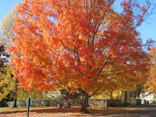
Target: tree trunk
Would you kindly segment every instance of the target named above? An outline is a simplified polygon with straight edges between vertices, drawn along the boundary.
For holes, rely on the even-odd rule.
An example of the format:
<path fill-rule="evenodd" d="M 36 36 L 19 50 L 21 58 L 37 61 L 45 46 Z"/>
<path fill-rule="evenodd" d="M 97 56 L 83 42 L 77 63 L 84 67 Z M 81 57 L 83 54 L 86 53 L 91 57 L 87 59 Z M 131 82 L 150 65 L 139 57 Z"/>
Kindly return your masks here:
<path fill-rule="evenodd" d="M 17 92 L 18 88 L 17 87 L 18 79 L 15 80 L 15 84 L 14 97 L 13 108 L 17 108 Z"/>
<path fill-rule="evenodd" d="M 125 91 L 125 102 L 127 102 L 127 91 Z"/>
<path fill-rule="evenodd" d="M 17 108 L 17 99 L 18 98 L 14 97 L 13 108 Z"/>
<path fill-rule="evenodd" d="M 139 89 L 138 94 L 138 99 L 140 99 L 140 94 L 141 88 L 139 84 L 139 88 L 138 91 Z"/>
<path fill-rule="evenodd" d="M 81 92 L 82 96 L 81 108 L 82 109 L 78 112 L 89 113 L 87 109 L 88 105 L 88 100 L 89 96 L 84 90 L 82 94 Z"/>

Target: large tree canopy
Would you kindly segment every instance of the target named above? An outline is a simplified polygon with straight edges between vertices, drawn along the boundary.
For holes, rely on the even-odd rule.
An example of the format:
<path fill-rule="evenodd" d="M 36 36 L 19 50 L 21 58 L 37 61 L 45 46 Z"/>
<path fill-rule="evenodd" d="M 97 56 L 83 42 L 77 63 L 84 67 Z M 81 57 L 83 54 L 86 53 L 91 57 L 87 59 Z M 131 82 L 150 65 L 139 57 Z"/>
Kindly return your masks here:
<path fill-rule="evenodd" d="M 82 107 L 82 111 L 86 112 L 86 104 L 89 94 L 92 95 L 99 93 L 107 89 L 112 89 L 120 87 L 120 88 L 131 87 L 129 82 L 133 80 L 145 80 L 141 77 L 136 78 L 136 74 L 139 73 L 145 74 L 148 72 L 147 65 L 148 57 L 142 48 L 142 41 L 138 36 L 136 29 L 144 20 L 149 14 L 150 3 L 146 1 L 145 6 L 140 6 L 139 4 L 124 0 L 121 4 L 123 11 L 121 14 L 114 11 L 112 6 L 115 0 L 26 0 L 18 6 L 18 12 L 20 16 L 16 18 L 15 26 L 13 32 L 16 34 L 13 39 L 12 45 L 9 49 L 13 55 L 12 60 L 12 68 L 14 71 L 16 78 L 19 78 L 19 87 L 27 89 L 28 91 L 35 87 L 39 90 L 54 90 L 57 88 L 69 89 L 74 92 L 78 90 L 83 96 L 84 101 Z"/>

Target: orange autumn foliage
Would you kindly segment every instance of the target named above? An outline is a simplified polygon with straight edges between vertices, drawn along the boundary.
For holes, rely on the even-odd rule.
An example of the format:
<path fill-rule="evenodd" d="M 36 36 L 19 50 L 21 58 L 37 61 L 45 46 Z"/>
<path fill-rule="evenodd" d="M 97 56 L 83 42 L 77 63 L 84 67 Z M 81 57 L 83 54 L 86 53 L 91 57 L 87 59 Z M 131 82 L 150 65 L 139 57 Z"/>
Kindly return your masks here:
<path fill-rule="evenodd" d="M 150 57 L 150 63 L 149 61 L 150 65 L 150 69 L 148 73 L 147 81 L 145 85 L 146 90 L 153 90 L 154 93 L 156 93 L 156 47 L 153 47 L 149 53 L 148 53 Z"/>
<path fill-rule="evenodd" d="M 72 92 L 76 91 L 80 88 L 84 91 L 97 94 L 98 90 L 103 91 L 107 89 L 124 88 L 130 86 L 129 82 L 136 77 L 136 73 L 140 72 L 145 75 L 148 71 L 147 66 L 148 57 L 142 48 L 142 42 L 138 35 L 136 28 L 142 23 L 143 19 L 148 13 L 148 9 L 142 13 L 140 6 L 125 1 L 121 4 L 124 10 L 121 14 L 114 11 L 112 5 L 114 4 L 114 0 L 45 0 L 23 0 L 25 1 L 18 6 L 18 13 L 21 15 L 15 19 L 15 25 L 13 32 L 16 34 L 12 42 L 12 46 L 8 49 L 12 54 L 12 68 L 15 73 L 15 77 L 20 79 L 19 87 L 23 87 L 28 90 L 31 90 L 33 86 L 40 90 L 54 90 L 57 88 L 71 89 Z M 130 10 L 132 7 L 136 7 L 140 10 L 139 15 Z M 141 77 L 134 80 L 144 80 Z M 139 69 L 143 67 L 146 69 Z"/>

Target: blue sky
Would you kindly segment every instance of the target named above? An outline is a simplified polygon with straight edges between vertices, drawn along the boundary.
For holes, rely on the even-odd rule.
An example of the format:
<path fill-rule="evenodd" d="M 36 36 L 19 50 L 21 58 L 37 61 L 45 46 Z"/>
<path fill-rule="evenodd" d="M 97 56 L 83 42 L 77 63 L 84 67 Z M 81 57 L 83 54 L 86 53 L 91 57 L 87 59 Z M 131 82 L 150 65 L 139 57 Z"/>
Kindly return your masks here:
<path fill-rule="evenodd" d="M 152 14 L 149 18 L 150 19 L 148 19 L 144 22 L 143 22 L 141 26 L 137 28 L 137 32 L 138 30 L 141 34 L 142 40 L 143 38 L 143 43 L 146 43 L 146 40 L 149 39 L 149 38 L 154 40 L 155 42 L 156 40 L 156 30 L 155 32 L 156 26 L 156 14 Z M 115 10 L 121 12 L 122 9 L 121 8 L 120 3 L 124 0 L 116 0 L 114 7 L 115 7 Z M 154 46 L 156 46 L 155 44 Z"/>
<path fill-rule="evenodd" d="M 152 15 L 151 14 L 150 18 L 139 27 L 138 30 L 141 34 L 141 36 L 143 40 L 144 43 L 147 41 L 145 40 L 150 38 L 156 41 L 156 30 L 155 32 L 156 26 L 156 14 Z M 0 0 L 0 21 L 4 18 L 5 14 L 6 16 L 10 9 L 11 11 L 14 6 L 15 5 L 20 2 L 22 2 L 22 0 Z M 123 0 L 116 0 L 115 5 L 115 7 L 117 11 L 121 11 L 120 2 Z"/>
<path fill-rule="evenodd" d="M 0 22 L 5 16 L 5 14 L 6 16 L 9 11 L 10 9 L 11 11 L 13 7 L 20 2 L 22 2 L 22 0 L 0 0 Z"/>

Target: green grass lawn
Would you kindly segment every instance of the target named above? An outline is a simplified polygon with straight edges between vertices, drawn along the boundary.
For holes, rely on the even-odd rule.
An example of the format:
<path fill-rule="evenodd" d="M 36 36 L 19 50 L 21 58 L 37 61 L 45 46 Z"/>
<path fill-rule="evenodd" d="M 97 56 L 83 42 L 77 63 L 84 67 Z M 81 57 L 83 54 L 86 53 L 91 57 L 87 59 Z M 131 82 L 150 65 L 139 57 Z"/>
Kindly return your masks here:
<path fill-rule="evenodd" d="M 8 108 L 10 107 L 0 107 L 0 109 Z"/>

